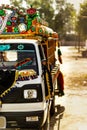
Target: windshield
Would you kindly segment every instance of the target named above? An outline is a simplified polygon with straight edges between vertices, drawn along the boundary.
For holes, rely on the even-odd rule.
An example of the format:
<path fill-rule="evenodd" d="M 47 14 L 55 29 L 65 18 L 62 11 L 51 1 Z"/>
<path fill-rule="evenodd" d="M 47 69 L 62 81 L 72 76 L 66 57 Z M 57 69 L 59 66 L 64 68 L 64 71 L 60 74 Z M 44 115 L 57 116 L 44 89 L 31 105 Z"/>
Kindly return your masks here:
<path fill-rule="evenodd" d="M 25 44 L 27 43 L 21 44 L 16 44 L 18 43 L 11 44 L 7 43 L 9 44 L 0 44 L 0 69 L 16 69 L 20 70 L 27 69 L 34 69 L 37 73 L 38 71 L 37 64 L 37 60 L 36 53 L 34 45 L 30 44 Z"/>

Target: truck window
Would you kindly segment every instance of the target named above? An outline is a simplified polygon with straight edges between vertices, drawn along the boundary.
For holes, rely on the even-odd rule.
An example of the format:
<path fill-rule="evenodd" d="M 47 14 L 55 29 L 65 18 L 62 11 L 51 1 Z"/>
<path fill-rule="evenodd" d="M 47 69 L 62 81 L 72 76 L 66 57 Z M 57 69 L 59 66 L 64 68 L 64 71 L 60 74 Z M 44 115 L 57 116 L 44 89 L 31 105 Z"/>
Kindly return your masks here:
<path fill-rule="evenodd" d="M 27 43 L 21 44 L 22 43 L 18 44 L 16 43 L 12 44 L 8 43 L 9 44 L 0 44 L 0 69 L 6 69 L 4 68 L 9 69 L 16 69 L 20 70 L 25 69 L 34 69 L 37 73 L 38 75 L 38 71 L 37 60 L 36 53 L 34 45 L 30 44 L 25 44 Z"/>
<path fill-rule="evenodd" d="M 41 45 L 37 46 L 39 47 L 39 51 L 41 60 L 45 58 L 43 47 Z"/>

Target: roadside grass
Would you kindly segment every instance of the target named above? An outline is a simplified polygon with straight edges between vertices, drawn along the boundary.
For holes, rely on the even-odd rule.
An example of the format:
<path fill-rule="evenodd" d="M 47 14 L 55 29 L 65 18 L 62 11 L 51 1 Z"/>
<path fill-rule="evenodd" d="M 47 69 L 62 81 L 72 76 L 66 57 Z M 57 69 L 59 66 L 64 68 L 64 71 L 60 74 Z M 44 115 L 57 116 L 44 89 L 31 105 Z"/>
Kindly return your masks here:
<path fill-rule="evenodd" d="M 64 77 L 65 86 L 68 86 L 68 88 L 80 88 L 85 86 L 86 88 L 87 86 L 87 74 L 82 73 L 84 74 L 79 74 L 75 76 L 71 75 L 67 76 Z"/>

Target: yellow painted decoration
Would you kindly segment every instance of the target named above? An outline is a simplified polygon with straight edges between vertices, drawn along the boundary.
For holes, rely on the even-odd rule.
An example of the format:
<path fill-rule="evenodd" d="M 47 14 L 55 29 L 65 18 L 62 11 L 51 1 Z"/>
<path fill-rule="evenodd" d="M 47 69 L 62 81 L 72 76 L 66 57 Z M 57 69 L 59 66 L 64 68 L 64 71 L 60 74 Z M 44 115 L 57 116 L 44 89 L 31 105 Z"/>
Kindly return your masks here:
<path fill-rule="evenodd" d="M 17 87 L 15 85 L 16 81 L 18 78 L 18 72 L 16 70 L 15 75 L 15 79 L 11 87 L 4 91 L 0 96 L 2 98 L 12 90 L 10 89 Z"/>
<path fill-rule="evenodd" d="M 24 77 L 25 76 L 31 76 L 36 75 L 36 72 L 35 71 L 31 69 L 32 70 L 25 70 L 19 71 L 18 76 Z"/>

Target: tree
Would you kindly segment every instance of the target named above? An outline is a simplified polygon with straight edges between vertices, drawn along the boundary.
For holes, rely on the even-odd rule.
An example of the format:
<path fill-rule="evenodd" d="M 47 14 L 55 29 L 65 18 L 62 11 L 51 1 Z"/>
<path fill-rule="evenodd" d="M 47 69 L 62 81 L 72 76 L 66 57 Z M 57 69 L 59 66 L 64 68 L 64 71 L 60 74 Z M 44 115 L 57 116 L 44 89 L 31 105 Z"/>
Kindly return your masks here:
<path fill-rule="evenodd" d="M 54 27 L 56 31 L 60 33 L 61 36 L 64 36 L 68 31 L 69 33 L 75 28 L 73 27 L 74 23 L 73 21 L 76 14 L 76 12 L 72 4 L 68 3 L 65 3 L 64 0 L 63 0 L 61 5 L 61 9 L 60 7 L 58 8 L 57 6 L 57 12 L 59 13 L 56 13 L 55 18 L 55 25 L 54 26 L 56 27 Z"/>
<path fill-rule="evenodd" d="M 71 29 L 72 31 L 72 23 L 73 19 L 72 21 L 74 14 L 75 16 L 75 11 L 73 5 L 65 2 L 65 0 L 55 0 L 55 4 L 53 0 L 37 0 L 39 1 L 35 0 L 25 0 L 27 8 L 31 8 L 30 7 L 31 4 L 34 8 L 38 8 L 36 9 L 40 12 L 40 16 L 49 23 L 49 25 L 53 30 L 57 32 L 62 36 L 64 36 L 68 30 L 68 33 Z M 11 0 L 11 3 L 17 7 L 18 6 L 19 8 L 23 8 L 22 5 L 24 4 L 22 4 L 24 0 Z"/>
<path fill-rule="evenodd" d="M 13 7 L 17 7 L 21 8 L 21 6 L 22 0 L 10 0 L 11 5 L 15 6 Z"/>
<path fill-rule="evenodd" d="M 87 1 L 84 1 L 80 6 L 80 11 L 78 16 L 77 27 L 77 32 L 81 34 L 86 40 L 87 38 Z"/>
<path fill-rule="evenodd" d="M 32 5 L 32 7 L 37 9 L 40 13 L 40 16 L 44 18 L 49 24 L 50 27 L 53 27 L 53 22 L 51 22 L 54 15 L 54 10 L 52 5 L 53 1 L 54 0 L 47 0 L 49 1 L 45 0 L 37 0 L 39 1 L 35 0 L 30 1 L 32 0 L 25 0 L 27 7 L 28 8 L 30 8 L 30 5 Z M 12 5 L 16 6 L 14 7 L 22 8 L 23 9 L 22 5 L 23 1 L 24 0 L 10 0 Z"/>
<path fill-rule="evenodd" d="M 53 18 L 54 14 L 54 10 L 52 6 L 52 0 L 47 0 L 49 1 L 45 0 L 40 0 L 37 2 L 36 0 L 32 0 L 34 1 L 32 3 L 33 7 L 38 8 L 36 9 L 40 12 L 40 16 L 45 20 L 48 22 L 50 27 L 53 27 L 52 22 L 51 22 Z M 42 3 L 43 3 L 43 4 L 42 5 Z"/>

